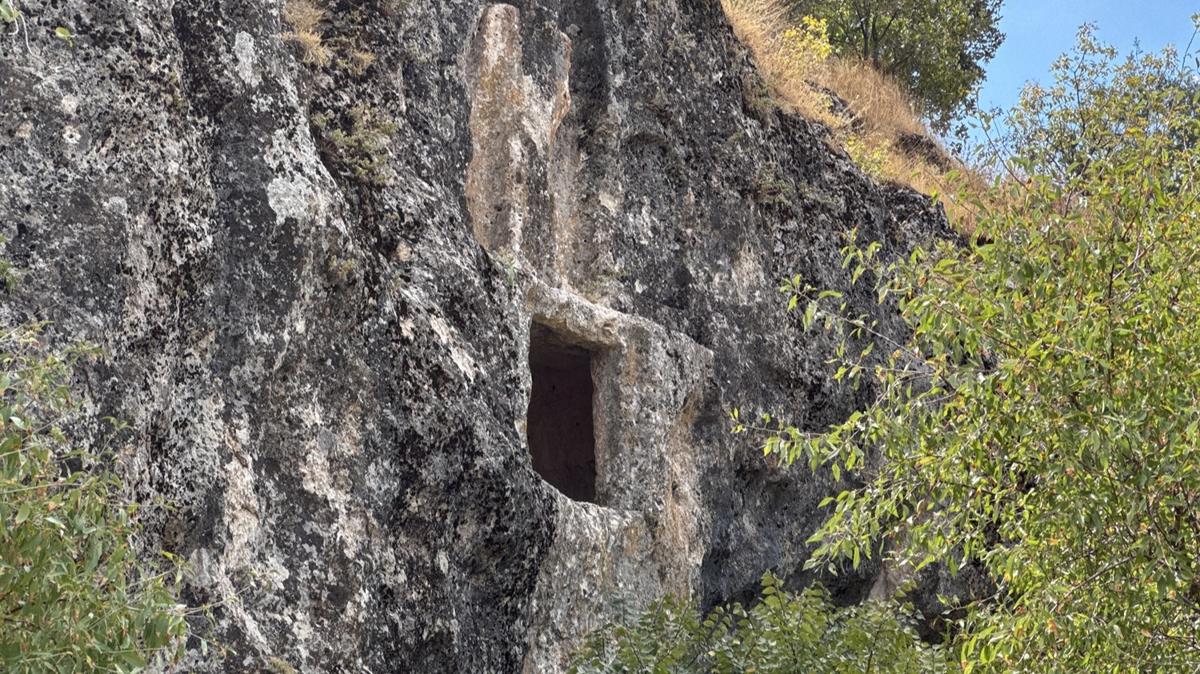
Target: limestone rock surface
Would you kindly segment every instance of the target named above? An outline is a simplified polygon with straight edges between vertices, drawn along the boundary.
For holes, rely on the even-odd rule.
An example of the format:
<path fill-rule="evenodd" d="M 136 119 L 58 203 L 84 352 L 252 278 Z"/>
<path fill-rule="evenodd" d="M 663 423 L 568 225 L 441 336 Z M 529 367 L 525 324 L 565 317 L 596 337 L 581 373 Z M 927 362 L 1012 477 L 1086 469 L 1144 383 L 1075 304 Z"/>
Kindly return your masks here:
<path fill-rule="evenodd" d="M 799 272 L 819 286 L 850 288 L 838 254 L 841 231 L 854 226 L 894 255 L 945 231 L 944 217 L 924 196 L 866 178 L 817 125 L 763 107 L 750 58 L 729 29 L 717 0 L 328 0 L 315 49 L 276 0 L 20 0 L 23 22 L 0 36 L 0 228 L 7 258 L 26 272 L 22 284 L 0 296 L 0 318 L 51 320 L 56 339 L 89 339 L 105 348 L 106 358 L 80 375 L 90 418 L 117 417 L 130 423 L 117 439 L 134 496 L 148 505 L 145 549 L 161 545 L 189 559 L 187 602 L 216 602 L 214 634 L 225 651 L 189 654 L 184 671 L 413 672 L 558 672 L 577 638 L 619 611 L 668 592 L 695 593 L 708 603 L 750 597 L 767 569 L 799 585 L 820 499 L 838 489 L 828 477 L 771 466 L 748 440 L 728 433 L 728 410 L 773 411 L 813 430 L 845 416 L 869 396 L 835 387 L 825 365 L 833 344 L 801 330 L 775 290 L 779 279 Z M 593 354 L 596 503 L 573 502 L 534 473 L 524 433 L 530 388 L 528 348 L 534 322 Z M 847 602 L 866 596 L 878 570 L 837 578 L 834 595 Z M 850 292 L 857 309 L 880 313 L 864 291 Z M 57 26 L 70 28 L 73 44 L 54 37 Z"/>

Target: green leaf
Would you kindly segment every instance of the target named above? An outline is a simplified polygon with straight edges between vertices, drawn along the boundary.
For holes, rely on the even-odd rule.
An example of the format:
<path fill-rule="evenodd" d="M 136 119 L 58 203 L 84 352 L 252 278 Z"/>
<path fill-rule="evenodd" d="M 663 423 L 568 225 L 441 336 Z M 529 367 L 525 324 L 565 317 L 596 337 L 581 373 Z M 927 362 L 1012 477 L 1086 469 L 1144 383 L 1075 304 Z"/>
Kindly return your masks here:
<path fill-rule="evenodd" d="M 15 520 L 15 524 L 20 525 L 28 520 L 32 512 L 32 503 L 27 501 L 19 506 Z"/>

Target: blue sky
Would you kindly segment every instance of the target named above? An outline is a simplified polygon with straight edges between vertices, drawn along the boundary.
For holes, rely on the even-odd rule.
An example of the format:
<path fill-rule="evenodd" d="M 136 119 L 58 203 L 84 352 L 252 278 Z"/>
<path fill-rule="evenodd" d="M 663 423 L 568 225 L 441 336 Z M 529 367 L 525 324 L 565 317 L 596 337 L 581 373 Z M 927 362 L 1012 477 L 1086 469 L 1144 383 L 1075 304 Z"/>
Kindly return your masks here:
<path fill-rule="evenodd" d="M 1001 27 L 1007 38 L 987 67 L 988 75 L 981 93 L 981 103 L 985 109 L 996 107 L 1008 108 L 1015 102 L 1022 86 L 1030 80 L 1047 82 L 1049 67 L 1055 58 L 1072 47 L 1078 27 L 1085 22 L 1096 22 L 1100 39 L 1115 46 L 1123 53 L 1129 52 L 1137 39 L 1145 51 L 1157 51 L 1170 42 L 1183 49 L 1192 35 L 1194 27 L 1189 17 L 1200 10 L 1200 0 L 1006 0 L 1003 5 Z M 1200 45 L 1192 45 L 1195 52 Z"/>

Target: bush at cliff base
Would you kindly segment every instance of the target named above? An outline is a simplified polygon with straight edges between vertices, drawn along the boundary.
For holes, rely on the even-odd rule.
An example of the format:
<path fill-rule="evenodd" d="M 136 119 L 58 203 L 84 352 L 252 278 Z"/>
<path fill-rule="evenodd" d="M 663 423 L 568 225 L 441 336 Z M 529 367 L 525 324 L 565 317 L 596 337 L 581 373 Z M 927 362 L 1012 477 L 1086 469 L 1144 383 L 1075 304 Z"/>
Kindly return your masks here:
<path fill-rule="evenodd" d="M 182 646 L 186 626 L 171 589 L 178 580 L 178 565 L 164 559 L 167 572 L 158 573 L 134 560 L 134 505 L 123 502 L 121 483 L 109 469 L 114 458 L 106 452 L 74 446 L 68 437 L 78 406 L 69 379 L 76 361 L 94 352 L 81 346 L 59 351 L 47 349 L 37 326 L 0 326 L 0 670 L 7 672 L 131 672 L 172 659 Z"/>
<path fill-rule="evenodd" d="M 691 673 L 738 674 L 749 672 L 819 672 L 825 674 L 860 674 L 864 672 L 887 672 L 891 674 L 933 674 L 954 671 L 945 649 L 921 643 L 910 621 L 888 604 L 877 602 L 836 610 L 825 590 L 813 587 L 798 593 L 786 592 L 777 577 L 764 576 L 761 600 L 749 609 L 737 604 L 720 607 L 703 616 L 694 603 L 669 598 L 656 603 L 647 610 L 615 622 L 591 635 L 572 661 L 571 674 Z"/>

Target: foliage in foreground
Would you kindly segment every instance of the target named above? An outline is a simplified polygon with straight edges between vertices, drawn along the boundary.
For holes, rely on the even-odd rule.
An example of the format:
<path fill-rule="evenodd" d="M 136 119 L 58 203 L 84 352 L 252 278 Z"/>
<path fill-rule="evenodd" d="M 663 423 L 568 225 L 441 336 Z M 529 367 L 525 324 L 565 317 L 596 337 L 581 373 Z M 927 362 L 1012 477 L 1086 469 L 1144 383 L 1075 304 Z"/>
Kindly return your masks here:
<path fill-rule="evenodd" d="M 136 561 L 133 548 L 133 506 L 122 502 L 120 481 L 108 469 L 112 456 L 73 446 L 64 432 L 78 406 L 69 383 L 75 361 L 92 353 L 90 349 L 78 347 L 63 351 L 47 350 L 35 326 L 0 327 L 0 669 L 6 672 L 133 672 L 153 661 L 170 659 L 181 648 L 186 625 L 174 599 L 173 585 L 178 582 L 178 565 L 167 563 L 168 572 L 157 573 Z"/>
<path fill-rule="evenodd" d="M 1180 672 L 1200 669 L 1200 274 L 1200 120 L 1194 106 L 1198 74 L 1174 53 L 1119 62 L 1085 33 L 1078 53 L 1059 62 L 1057 85 L 1028 94 L 1013 127 L 1036 144 L 1018 143 L 1005 180 L 979 202 L 981 240 L 971 247 L 946 245 L 888 267 L 876 263 L 877 245 L 846 247 L 846 262 L 855 277 L 875 280 L 881 302 L 894 302 L 912 332 L 905 342 L 890 341 L 865 317 L 849 315 L 838 293 L 810 288 L 799 277 L 784 284 L 806 325 L 843 336 L 838 379 L 873 379 L 878 401 L 822 434 L 785 426 L 766 440 L 765 451 L 839 472 L 858 472 L 866 486 L 838 495 L 826 524 L 814 535 L 816 564 L 883 556 L 893 568 L 915 570 L 935 561 L 953 568 L 982 563 L 999 590 L 968 605 L 954 637 L 964 672 Z M 888 347 L 882 358 L 871 353 L 867 343 Z"/>
<path fill-rule="evenodd" d="M 670 598 L 657 603 L 635 618 L 608 625 L 592 635 L 573 659 L 571 674 L 729 674 L 783 672 L 930 674 L 950 671 L 951 662 L 941 648 L 924 644 L 891 604 L 871 603 L 845 609 L 833 608 L 825 591 L 813 588 L 796 594 L 785 591 L 778 580 L 769 575 L 764 577 L 761 601 L 748 610 L 737 604 L 718 608 L 703 618 L 695 605 Z"/>

